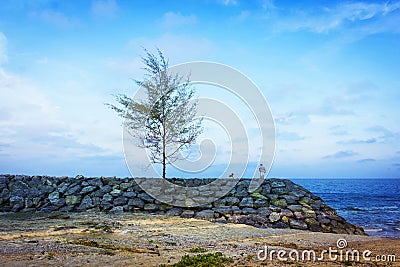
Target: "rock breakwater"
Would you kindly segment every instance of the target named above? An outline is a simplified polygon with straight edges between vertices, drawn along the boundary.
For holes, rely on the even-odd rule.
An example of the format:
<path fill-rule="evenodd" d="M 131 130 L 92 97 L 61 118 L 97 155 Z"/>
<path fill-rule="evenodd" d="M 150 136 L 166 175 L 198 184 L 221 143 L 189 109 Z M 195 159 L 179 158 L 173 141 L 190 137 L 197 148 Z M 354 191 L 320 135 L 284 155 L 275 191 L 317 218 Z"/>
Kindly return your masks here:
<path fill-rule="evenodd" d="M 258 227 L 289 228 L 332 233 L 355 234 L 364 235 L 363 228 L 351 224 L 341 217 L 319 197 L 289 180 L 273 179 L 265 179 L 260 187 L 252 193 L 248 192 L 250 179 L 243 179 L 237 180 L 225 179 L 227 184 L 234 181 L 236 185 L 224 196 L 207 204 L 196 207 L 179 207 L 163 203 L 155 199 L 144 191 L 140 186 L 141 182 L 156 178 L 144 178 L 136 179 L 130 178 L 96 177 L 87 178 L 82 176 L 72 177 L 60 177 L 13 175 L 0 175 L 0 212 L 16 212 L 87 211 L 91 210 L 104 211 L 112 213 L 133 212 L 173 215 L 189 218 L 205 219 L 222 223 L 242 223 Z M 171 178 L 170 181 L 178 185 L 195 188 L 195 186 L 210 184 L 216 179 L 185 179 Z M 173 192 L 167 192 L 172 197 L 176 197 Z M 159 194 L 166 194 L 161 187 Z"/>

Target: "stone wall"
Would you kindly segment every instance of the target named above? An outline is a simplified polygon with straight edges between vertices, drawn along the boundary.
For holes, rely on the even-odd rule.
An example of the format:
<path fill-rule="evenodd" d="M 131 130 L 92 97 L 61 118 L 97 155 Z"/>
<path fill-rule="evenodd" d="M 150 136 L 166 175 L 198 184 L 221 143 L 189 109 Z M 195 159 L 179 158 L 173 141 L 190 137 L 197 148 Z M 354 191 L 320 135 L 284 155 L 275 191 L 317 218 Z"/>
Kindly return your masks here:
<path fill-rule="evenodd" d="M 341 217 L 337 215 L 336 211 L 326 205 L 322 199 L 289 180 L 271 179 L 266 179 L 254 193 L 248 193 L 249 179 L 238 180 L 234 188 L 225 195 L 209 204 L 189 208 L 172 206 L 159 202 L 142 190 L 136 181 L 149 180 L 145 178 L 137 179 L 127 178 L 121 179 L 113 177 L 89 178 L 78 176 L 74 178 L 68 177 L 59 177 L 12 175 L 0 175 L 0 212 L 29 212 L 40 211 L 44 212 L 59 211 L 84 211 L 93 210 L 113 213 L 128 212 L 175 215 L 187 218 L 196 218 L 209 220 L 222 223 L 242 223 L 259 227 L 288 228 L 325 232 L 351 234 L 364 234 L 363 229 L 347 222 Z M 208 184 L 216 179 L 173 179 L 168 180 L 174 183 L 188 187 Z M 228 184 L 233 179 L 226 179 Z"/>

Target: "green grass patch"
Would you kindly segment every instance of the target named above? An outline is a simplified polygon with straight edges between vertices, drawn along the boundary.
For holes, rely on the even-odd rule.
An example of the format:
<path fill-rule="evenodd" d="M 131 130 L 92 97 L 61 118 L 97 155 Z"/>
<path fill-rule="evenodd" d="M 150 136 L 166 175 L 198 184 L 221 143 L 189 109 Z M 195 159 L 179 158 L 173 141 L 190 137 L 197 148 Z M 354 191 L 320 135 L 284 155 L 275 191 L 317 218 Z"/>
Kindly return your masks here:
<path fill-rule="evenodd" d="M 207 249 L 199 247 L 196 247 L 192 248 L 188 250 L 186 250 L 187 252 L 194 253 L 202 253 L 207 252 Z"/>
<path fill-rule="evenodd" d="M 166 266 L 175 267 L 224 267 L 226 263 L 231 263 L 233 260 L 224 256 L 221 252 L 217 252 L 215 253 L 211 253 L 195 255 L 195 256 L 184 255 L 180 261 L 172 265 L 167 265 L 163 264 L 159 266 L 161 267 L 168 267 Z"/>

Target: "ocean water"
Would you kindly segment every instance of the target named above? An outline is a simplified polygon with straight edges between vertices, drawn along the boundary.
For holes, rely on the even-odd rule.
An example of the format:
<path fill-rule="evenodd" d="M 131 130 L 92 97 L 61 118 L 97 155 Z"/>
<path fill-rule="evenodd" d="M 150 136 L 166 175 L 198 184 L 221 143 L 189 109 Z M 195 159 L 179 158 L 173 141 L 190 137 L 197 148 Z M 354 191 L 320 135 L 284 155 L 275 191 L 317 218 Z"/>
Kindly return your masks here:
<path fill-rule="evenodd" d="M 326 203 L 337 211 L 339 215 L 346 219 L 349 222 L 363 227 L 367 234 L 373 236 L 400 237 L 400 179 L 293 179 L 294 182 L 302 186 L 323 199 Z"/>

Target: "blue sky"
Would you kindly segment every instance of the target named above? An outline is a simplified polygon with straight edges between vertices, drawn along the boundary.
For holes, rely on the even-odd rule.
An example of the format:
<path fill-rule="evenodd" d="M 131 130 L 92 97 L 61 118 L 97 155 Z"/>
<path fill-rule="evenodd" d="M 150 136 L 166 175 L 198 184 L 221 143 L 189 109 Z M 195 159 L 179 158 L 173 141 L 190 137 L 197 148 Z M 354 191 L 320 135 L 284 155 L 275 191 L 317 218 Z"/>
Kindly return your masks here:
<path fill-rule="evenodd" d="M 267 99 L 274 117 L 277 135 L 275 160 L 269 176 L 278 177 L 400 177 L 400 52 L 400 1 L 271 1 L 217 0 L 191 1 L 120 1 L 116 0 L 70 1 L 27 0 L 11 1 L 3 0 L 0 9 L 0 173 L 48 174 L 52 175 L 129 176 L 124 160 L 121 137 L 121 120 L 103 104 L 114 100 L 111 94 L 120 93 L 133 94 L 137 88 L 131 78 L 143 78 L 140 57 L 143 53 L 142 46 L 154 50 L 157 46 L 169 57 L 171 65 L 195 60 L 220 62 L 240 70 L 256 83 Z M 217 163 L 207 175 L 219 172 Z M 210 130 L 207 135 L 219 134 Z"/>

